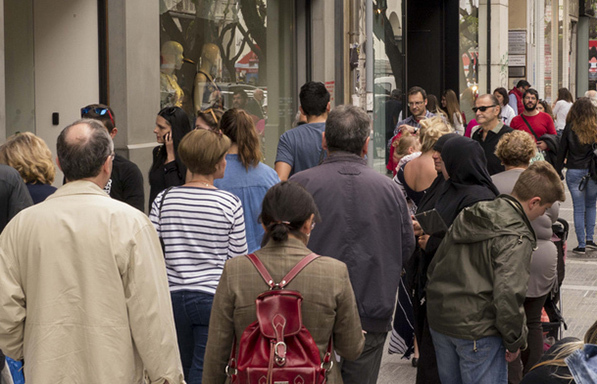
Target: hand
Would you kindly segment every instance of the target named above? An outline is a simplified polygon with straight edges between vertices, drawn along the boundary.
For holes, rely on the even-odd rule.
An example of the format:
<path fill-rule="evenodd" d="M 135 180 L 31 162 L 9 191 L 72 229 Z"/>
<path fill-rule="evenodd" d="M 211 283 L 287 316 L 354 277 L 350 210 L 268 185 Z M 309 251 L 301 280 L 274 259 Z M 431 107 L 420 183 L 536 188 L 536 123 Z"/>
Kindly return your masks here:
<path fill-rule="evenodd" d="M 548 150 L 547 144 L 543 141 L 537 141 L 537 148 L 544 151 Z"/>
<path fill-rule="evenodd" d="M 505 358 L 508 363 L 513 362 L 518 357 L 520 353 L 520 349 L 517 350 L 517 351 L 513 353 L 507 350 L 506 351 Z"/>
<path fill-rule="evenodd" d="M 414 216 L 411 216 L 412 221 L 413 223 L 413 227 L 414 235 L 418 237 L 419 236 L 424 235 L 424 232 L 422 228 Z"/>
<path fill-rule="evenodd" d="M 397 129 L 403 133 L 408 132 L 412 134 L 414 134 L 416 130 L 415 127 L 414 127 L 404 124 L 400 125 Z"/>
<path fill-rule="evenodd" d="M 175 160 L 174 143 L 173 145 L 172 133 L 170 132 L 166 134 L 165 134 L 163 139 L 167 153 L 167 158 L 166 163 L 168 163 Z"/>
<path fill-rule="evenodd" d="M 418 243 L 420 248 L 424 250 L 426 249 L 426 247 L 428 240 L 430 236 L 428 235 L 422 235 L 418 237 Z"/>

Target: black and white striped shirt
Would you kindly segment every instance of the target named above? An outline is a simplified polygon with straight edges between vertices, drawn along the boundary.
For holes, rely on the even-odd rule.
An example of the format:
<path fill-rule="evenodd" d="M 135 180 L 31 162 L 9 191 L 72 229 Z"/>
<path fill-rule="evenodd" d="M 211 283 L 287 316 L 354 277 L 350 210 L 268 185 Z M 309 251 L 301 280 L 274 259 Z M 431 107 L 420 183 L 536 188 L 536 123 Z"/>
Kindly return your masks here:
<path fill-rule="evenodd" d="M 184 186 L 172 188 L 167 194 L 162 207 L 161 219 L 158 219 L 159 206 L 165 191 L 159 193 L 153 203 L 150 218 L 165 245 L 165 259 L 169 283 L 171 291 L 190 290 L 214 294 L 226 260 L 233 257 L 246 254 L 247 248 L 243 211 L 240 199 L 231 193 L 221 190 Z"/>

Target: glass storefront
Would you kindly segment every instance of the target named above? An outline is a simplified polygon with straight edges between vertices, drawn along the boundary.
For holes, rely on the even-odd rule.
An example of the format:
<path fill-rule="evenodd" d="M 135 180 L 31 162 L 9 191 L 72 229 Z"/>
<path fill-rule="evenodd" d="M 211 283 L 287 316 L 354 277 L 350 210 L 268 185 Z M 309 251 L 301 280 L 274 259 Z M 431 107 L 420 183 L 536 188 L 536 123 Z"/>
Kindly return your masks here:
<path fill-rule="evenodd" d="M 298 107 L 296 84 L 296 70 L 295 1 L 284 1 L 283 6 L 276 1 L 252 0 L 207 0 L 198 2 L 190 0 L 160 0 L 161 83 L 160 93 L 161 107 L 174 105 L 182 108 L 192 117 L 196 112 L 214 108 L 243 108 L 252 115 L 258 132 L 262 138 L 268 163 L 272 164 L 279 135 L 292 126 Z"/>
<path fill-rule="evenodd" d="M 386 3 L 378 2 L 379 7 L 374 10 L 374 57 L 375 61 L 374 70 L 374 135 L 372 139 L 374 143 L 373 152 L 368 155 L 373 157 L 373 166 L 378 172 L 385 173 L 389 154 L 388 143 L 392 137 L 395 126 L 403 109 L 404 77 L 404 47 L 403 43 L 402 12 L 403 6 L 402 1 L 387 1 Z"/>

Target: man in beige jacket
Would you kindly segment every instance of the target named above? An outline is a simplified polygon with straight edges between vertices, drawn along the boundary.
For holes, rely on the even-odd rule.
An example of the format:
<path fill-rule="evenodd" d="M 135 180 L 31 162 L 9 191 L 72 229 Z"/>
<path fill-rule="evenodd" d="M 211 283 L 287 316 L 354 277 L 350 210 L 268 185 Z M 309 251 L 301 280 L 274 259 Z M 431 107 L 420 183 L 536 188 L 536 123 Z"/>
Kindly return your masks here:
<path fill-rule="evenodd" d="M 110 198 L 102 189 L 110 177 L 114 154 L 112 140 L 101 123 L 93 120 L 81 120 L 65 128 L 57 140 L 58 163 L 68 182 L 44 202 L 21 212 L 9 224 L 0 236 L 0 348 L 9 356 L 17 360 L 24 359 L 24 371 L 28 384 L 53 383 L 109 383 L 136 384 L 144 382 L 144 370 L 152 383 L 184 384 L 178 350 L 165 268 L 158 237 L 149 219 L 136 209 Z"/>

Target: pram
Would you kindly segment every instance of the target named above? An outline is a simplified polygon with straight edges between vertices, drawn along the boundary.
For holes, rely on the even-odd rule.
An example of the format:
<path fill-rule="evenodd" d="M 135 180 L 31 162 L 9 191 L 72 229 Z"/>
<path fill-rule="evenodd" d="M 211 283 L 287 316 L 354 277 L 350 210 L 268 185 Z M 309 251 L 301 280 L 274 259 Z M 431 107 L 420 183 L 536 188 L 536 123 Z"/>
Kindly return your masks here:
<path fill-rule="evenodd" d="M 556 246 L 558 254 L 557 271 L 557 281 L 551 293 L 544 304 L 544 308 L 549 318 L 549 322 L 542 322 L 544 333 L 547 333 L 547 338 L 556 341 L 562 338 L 563 334 L 563 330 L 567 330 L 567 325 L 563 316 L 563 306 L 561 294 L 561 288 L 565 275 L 565 266 L 567 246 L 567 240 L 569 232 L 569 225 L 567 221 L 559 217 L 552 227 L 553 231 L 552 241 Z"/>

